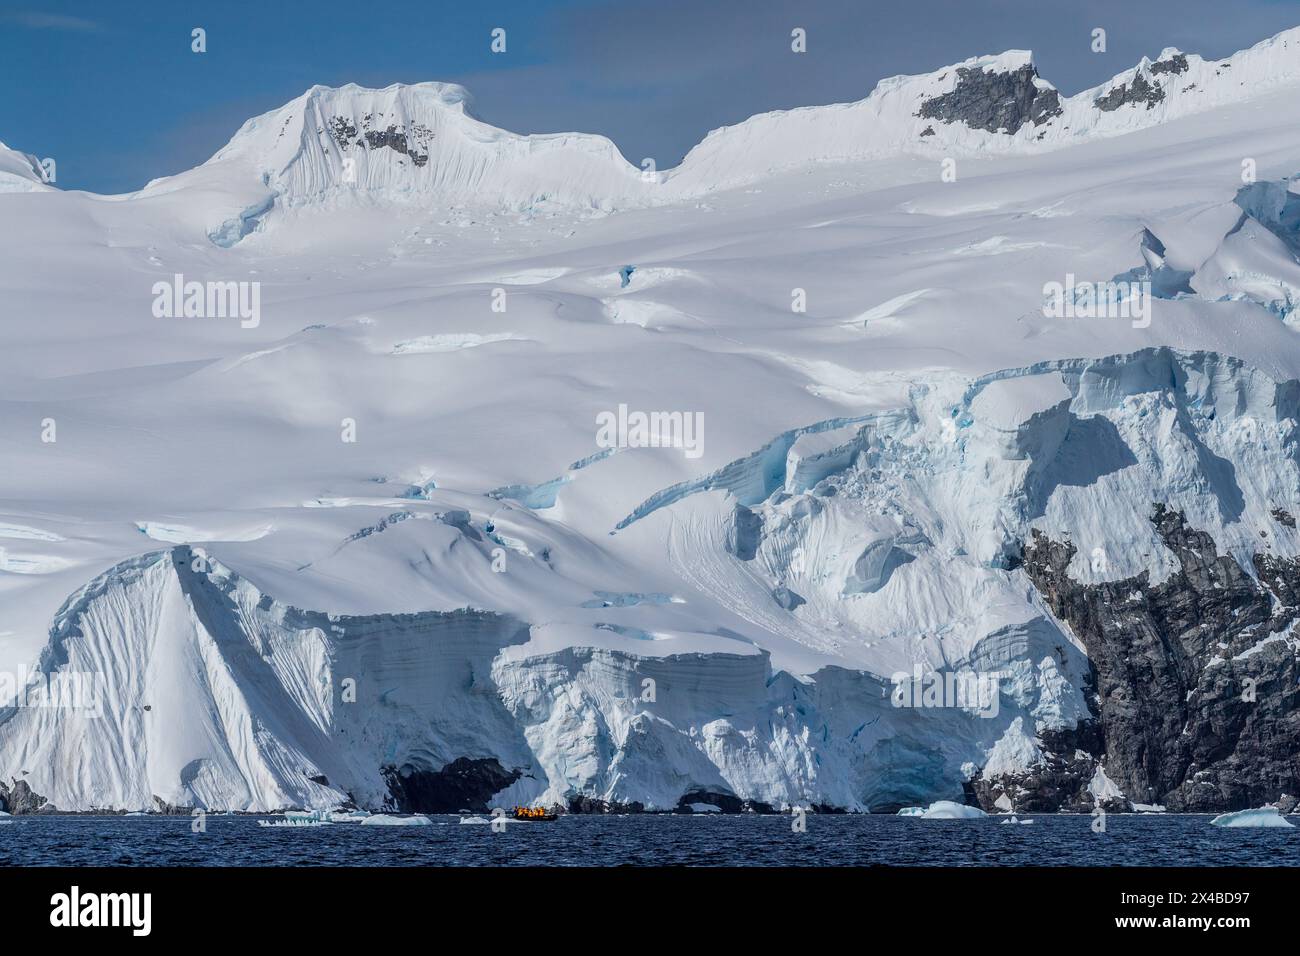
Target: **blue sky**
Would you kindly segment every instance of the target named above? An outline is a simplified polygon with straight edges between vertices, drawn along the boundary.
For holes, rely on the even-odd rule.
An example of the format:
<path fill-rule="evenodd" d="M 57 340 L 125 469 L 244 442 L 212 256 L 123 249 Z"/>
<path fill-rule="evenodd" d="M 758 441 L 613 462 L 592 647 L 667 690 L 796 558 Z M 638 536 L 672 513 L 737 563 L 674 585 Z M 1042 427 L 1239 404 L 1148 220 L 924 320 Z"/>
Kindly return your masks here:
<path fill-rule="evenodd" d="M 1300 0 L 1071 0 L 656 0 L 529 0 L 454 2 L 443 0 L 208 0 L 0 1 L 0 142 L 57 161 L 60 187 L 121 192 L 202 162 L 223 145 L 246 118 L 281 105 L 314 84 L 452 81 L 468 86 L 481 119 L 518 132 L 584 131 L 607 134 L 633 162 L 653 156 L 661 169 L 675 164 L 708 130 L 765 110 L 860 99 L 884 76 L 928 71 L 969 56 L 1012 48 L 1033 49 L 1040 73 L 1068 94 L 1095 84 L 1169 45 L 1219 58 L 1300 22 Z M 795 25 L 808 30 L 808 54 L 791 54 L 789 35 Z M 495 56 L 488 48 L 493 27 L 507 29 L 507 53 Z M 209 50 L 200 56 L 189 49 L 192 28 L 206 28 Z M 1097 55 L 1089 49 L 1091 29 L 1107 29 L 1108 51 Z"/>

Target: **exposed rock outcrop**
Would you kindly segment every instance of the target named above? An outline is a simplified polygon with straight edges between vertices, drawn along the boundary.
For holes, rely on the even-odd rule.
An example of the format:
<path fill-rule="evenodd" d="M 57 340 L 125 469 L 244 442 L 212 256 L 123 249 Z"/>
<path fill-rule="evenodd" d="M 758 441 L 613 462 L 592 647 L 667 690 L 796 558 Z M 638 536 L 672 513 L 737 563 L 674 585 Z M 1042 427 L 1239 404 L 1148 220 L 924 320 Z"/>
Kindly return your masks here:
<path fill-rule="evenodd" d="M 645 805 L 638 801 L 623 803 L 616 801 L 608 801 L 579 794 L 569 797 L 568 812 L 576 814 L 617 814 L 640 813 L 645 811 Z"/>
<path fill-rule="evenodd" d="M 692 812 L 691 805 L 705 805 L 717 807 L 722 813 L 748 813 L 771 814 L 777 812 L 771 805 L 762 801 L 743 799 L 734 794 L 713 790 L 694 790 L 683 794 L 678 805 L 677 812 Z"/>
<path fill-rule="evenodd" d="M 34 792 L 25 780 L 14 780 L 10 786 L 0 780 L 0 809 L 14 815 L 55 812 L 56 808 L 44 797 Z"/>
<path fill-rule="evenodd" d="M 164 815 L 181 816 L 191 815 L 194 811 L 194 807 L 187 805 L 170 803 L 159 796 L 155 795 L 153 796 L 154 812 Z"/>
<path fill-rule="evenodd" d="M 1152 63 L 1149 68 L 1152 74 L 1168 73 L 1174 75 L 1178 75 L 1187 71 L 1189 67 L 1187 56 L 1182 53 L 1173 53 L 1168 57 Z"/>
<path fill-rule="evenodd" d="M 1037 126 L 1062 113 L 1058 92 L 1039 79 L 1036 69 L 1030 63 L 1012 71 L 999 71 L 977 68 L 957 67 L 958 83 L 952 91 L 923 102 L 918 115 L 923 118 L 936 119 L 949 123 L 962 122 L 971 128 L 1013 134 L 1028 122 Z"/>
<path fill-rule="evenodd" d="M 1164 90 L 1149 80 L 1147 76 L 1139 71 L 1129 83 L 1114 87 L 1107 93 L 1093 101 L 1096 107 L 1105 112 L 1111 112 L 1123 106 L 1145 104 L 1146 109 L 1151 109 L 1165 98 Z"/>
<path fill-rule="evenodd" d="M 385 767 L 383 771 L 396 809 L 404 813 L 453 813 L 462 810 L 487 812 L 490 798 L 516 781 L 523 773 L 518 770 L 507 771 L 495 758 L 474 759 L 462 756 L 436 771 L 418 768 L 405 763 L 401 768 Z"/>
<path fill-rule="evenodd" d="M 1152 585 L 1146 572 L 1134 578 L 1092 585 L 1079 584 L 1066 573 L 1075 545 L 1051 541 L 1037 531 L 1025 551 L 1025 569 L 1052 609 L 1083 642 L 1095 668 L 1107 774 L 1132 801 L 1164 804 L 1170 811 L 1203 812 L 1254 808 L 1300 791 L 1300 687 L 1296 645 L 1287 631 L 1300 615 L 1300 561 L 1257 554 L 1258 583 L 1232 557 L 1219 554 L 1209 534 L 1188 527 L 1182 514 L 1157 504 L 1151 521 L 1181 566 L 1167 581 Z"/>
<path fill-rule="evenodd" d="M 979 772 L 964 785 L 968 802 L 976 804 L 987 812 L 1043 813 L 1050 812 L 1092 812 L 1096 807 L 1112 813 L 1130 810 L 1129 801 L 1122 796 L 1096 792 L 1094 786 L 1105 751 L 1103 735 L 1098 721 L 1084 721 L 1076 728 L 1044 731 L 1037 737 L 1044 757 L 1040 764 L 1015 774 L 1000 774 L 988 777 Z"/>
<path fill-rule="evenodd" d="M 373 114 L 368 113 L 362 118 L 360 136 L 356 122 L 345 116 L 335 115 L 328 120 L 327 125 L 329 134 L 340 149 L 345 150 L 352 146 L 374 150 L 386 147 L 408 156 L 418 168 L 427 163 L 429 157 L 427 146 L 434 136 L 431 130 L 420 124 L 414 124 L 409 132 L 402 126 L 390 123 L 383 129 L 372 128 Z M 422 153 L 417 145 L 424 145 L 427 149 Z"/>

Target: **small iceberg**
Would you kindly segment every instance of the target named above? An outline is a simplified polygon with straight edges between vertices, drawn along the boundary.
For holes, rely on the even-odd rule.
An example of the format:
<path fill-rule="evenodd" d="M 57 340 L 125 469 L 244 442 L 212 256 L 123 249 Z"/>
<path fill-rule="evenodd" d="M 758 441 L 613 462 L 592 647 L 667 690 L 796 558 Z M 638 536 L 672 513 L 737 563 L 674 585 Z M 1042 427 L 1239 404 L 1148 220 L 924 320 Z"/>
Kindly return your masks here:
<path fill-rule="evenodd" d="M 368 811 L 360 809 L 342 810 L 331 811 L 327 816 L 328 822 L 337 823 L 359 823 L 363 821 L 371 815 Z"/>
<path fill-rule="evenodd" d="M 395 816 L 383 814 L 375 814 L 360 821 L 360 825 L 367 826 L 428 826 L 433 823 L 428 817 L 420 814 L 409 816 Z"/>
<path fill-rule="evenodd" d="M 1031 819 L 1019 820 L 1016 815 L 1012 814 L 1008 819 L 1003 819 L 999 821 L 1000 824 L 1005 825 L 1017 824 L 1022 825 L 1031 825 L 1035 822 Z"/>
<path fill-rule="evenodd" d="M 275 821 L 263 820 L 258 820 L 259 827 L 274 827 L 278 828 L 287 827 L 296 828 L 326 826 L 330 825 L 329 821 L 316 819 L 294 818 L 289 818 Z"/>
<path fill-rule="evenodd" d="M 956 820 L 961 819 L 982 819 L 987 817 L 986 813 L 980 808 L 957 803 L 953 801 L 941 800 L 933 803 L 918 816 L 924 819 Z"/>
<path fill-rule="evenodd" d="M 925 815 L 926 809 L 922 807 L 904 807 L 899 810 L 897 815 L 911 817 L 921 817 Z"/>
<path fill-rule="evenodd" d="M 300 811 L 298 810 L 289 810 L 284 812 L 284 816 L 287 820 L 302 821 L 311 821 L 330 822 L 330 815 L 327 811 L 315 810 Z"/>
<path fill-rule="evenodd" d="M 1235 828 L 1240 827 L 1291 828 L 1295 826 L 1284 818 L 1276 807 L 1267 806 L 1257 809 L 1251 809 L 1227 813 L 1217 816 L 1209 822 L 1214 826 Z"/>
<path fill-rule="evenodd" d="M 484 825 L 489 824 L 489 820 L 481 816 L 460 817 L 459 823 L 463 825 Z"/>

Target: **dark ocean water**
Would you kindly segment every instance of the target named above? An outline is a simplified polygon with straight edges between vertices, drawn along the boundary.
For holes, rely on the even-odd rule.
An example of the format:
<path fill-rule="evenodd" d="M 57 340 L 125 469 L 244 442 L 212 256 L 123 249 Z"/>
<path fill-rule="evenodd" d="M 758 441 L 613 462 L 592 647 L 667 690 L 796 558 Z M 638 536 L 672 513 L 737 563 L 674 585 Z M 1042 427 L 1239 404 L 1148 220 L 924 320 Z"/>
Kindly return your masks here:
<path fill-rule="evenodd" d="M 1174 865 L 1300 866 L 1300 829 L 1213 828 L 1207 815 L 1110 815 L 1105 833 L 1093 833 L 1089 816 L 1032 816 L 1033 825 L 1002 825 L 998 818 L 970 821 L 922 820 L 889 816 L 807 816 L 807 832 L 795 833 L 787 816 L 567 816 L 553 822 L 509 824 L 501 834 L 484 825 L 461 825 L 457 816 L 432 816 L 432 827 L 384 827 L 337 824 L 319 827 L 263 828 L 253 816 L 208 816 L 206 833 L 193 833 L 187 817 L 20 817 L 0 826 L 0 865 L 242 865 L 265 866 L 322 865 L 380 866 L 575 865 L 910 866 L 1011 864 L 1103 866 Z"/>

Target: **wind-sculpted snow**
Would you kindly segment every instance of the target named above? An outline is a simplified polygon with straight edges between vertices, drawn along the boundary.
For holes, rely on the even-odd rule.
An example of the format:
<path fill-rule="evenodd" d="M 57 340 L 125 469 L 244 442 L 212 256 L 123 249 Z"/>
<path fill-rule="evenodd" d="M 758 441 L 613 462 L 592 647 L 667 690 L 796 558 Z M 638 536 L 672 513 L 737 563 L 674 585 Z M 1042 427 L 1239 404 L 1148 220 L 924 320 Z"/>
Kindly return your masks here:
<path fill-rule="evenodd" d="M 39 161 L 35 156 L 12 149 L 0 141 L 0 193 L 13 192 L 30 192 L 50 188 L 46 183 L 46 176 Z"/>
<path fill-rule="evenodd" d="M 787 455 L 801 436 L 817 434 L 867 420 L 863 417 L 828 420 L 781 434 L 752 455 L 732 463 L 714 474 L 663 490 L 640 505 L 616 526 L 620 530 L 658 510 L 697 492 L 721 489 L 730 493 L 742 504 L 751 504 L 765 499 L 778 487 L 785 484 Z"/>

